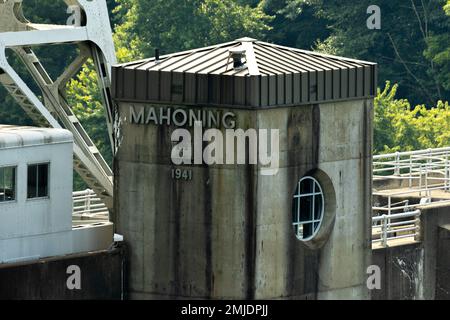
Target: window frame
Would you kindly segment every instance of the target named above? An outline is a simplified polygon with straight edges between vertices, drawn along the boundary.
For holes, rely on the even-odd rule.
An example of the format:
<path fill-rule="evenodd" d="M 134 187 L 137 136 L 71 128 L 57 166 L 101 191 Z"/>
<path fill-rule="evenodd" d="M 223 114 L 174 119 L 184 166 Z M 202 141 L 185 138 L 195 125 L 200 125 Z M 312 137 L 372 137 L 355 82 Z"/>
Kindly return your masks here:
<path fill-rule="evenodd" d="M 315 238 L 319 232 L 323 222 L 325 213 L 325 198 L 324 194 L 323 189 L 318 180 L 312 176 L 303 176 L 298 182 L 292 198 L 293 199 L 292 214 L 292 224 L 294 228 L 294 233 L 297 239 L 303 242 L 309 241 Z M 300 212 L 301 208 L 300 203 L 301 198 L 305 198 L 306 197 L 312 197 L 312 203 L 310 209 L 313 212 L 310 212 L 312 219 L 302 221 Z M 312 225 L 312 231 L 311 235 L 306 238 L 299 238 L 299 230 L 301 225 Z M 301 183 L 306 180 L 313 180 L 313 185 L 312 192 L 301 194 Z M 320 196 L 322 203 L 320 210 L 319 219 L 314 219 L 315 207 L 315 200 L 316 196 Z M 296 218 L 294 221 L 294 213 L 295 205 L 297 205 L 297 213 L 295 213 Z M 316 192 L 316 187 L 318 187 L 319 191 L 320 192 Z M 316 223 L 318 223 L 316 228 L 315 225 Z M 297 204 L 294 202 L 297 201 Z"/>
<path fill-rule="evenodd" d="M 12 164 L 8 165 L 0 165 L 0 169 L 9 168 L 13 168 L 14 170 L 14 199 L 12 200 L 8 200 L 0 201 L 0 205 L 5 204 L 9 204 L 14 203 L 18 201 L 18 196 L 17 192 L 18 188 L 18 165 L 16 164 Z"/>
<path fill-rule="evenodd" d="M 40 162 L 28 163 L 26 169 L 27 169 L 26 174 L 27 179 L 26 184 L 26 200 L 29 201 L 36 201 L 41 200 L 50 199 L 50 178 L 51 162 L 49 161 L 43 161 L 45 162 Z M 36 178 L 36 195 L 40 194 L 39 193 L 39 189 L 38 187 L 39 183 L 39 180 L 38 182 L 39 177 L 38 173 L 39 169 L 38 169 L 40 165 L 47 165 L 47 195 L 45 196 L 40 197 L 38 196 L 29 198 L 28 193 L 29 186 L 28 181 L 28 171 L 31 166 L 36 166 L 37 173 Z"/>

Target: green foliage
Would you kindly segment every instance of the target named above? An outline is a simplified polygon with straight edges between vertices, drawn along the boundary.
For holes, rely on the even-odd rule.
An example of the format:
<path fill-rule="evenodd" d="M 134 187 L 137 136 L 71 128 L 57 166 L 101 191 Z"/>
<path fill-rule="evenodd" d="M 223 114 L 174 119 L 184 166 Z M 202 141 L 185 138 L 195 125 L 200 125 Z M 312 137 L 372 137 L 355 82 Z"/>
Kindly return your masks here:
<path fill-rule="evenodd" d="M 450 0 L 447 0 L 447 2 L 444 7 L 444 12 L 445 10 L 446 14 L 450 16 Z"/>
<path fill-rule="evenodd" d="M 305 49 L 314 49 L 315 43 L 323 41 L 330 36 L 330 31 L 327 26 L 330 22 L 327 18 L 320 15 L 316 6 L 311 6 L 318 1 L 316 0 L 309 1 L 305 0 L 267 0 L 262 1 L 265 12 L 275 18 L 270 23 L 271 30 L 265 33 L 267 41 L 283 45 Z"/>
<path fill-rule="evenodd" d="M 119 62 L 127 62 L 143 58 L 143 54 L 139 51 L 142 41 L 133 30 L 135 28 L 137 21 L 137 7 L 134 1 L 126 0 L 118 0 L 118 5 L 113 10 L 113 15 L 121 17 L 118 21 L 114 28 L 114 32 L 113 36 L 116 49 L 116 55 Z"/>
<path fill-rule="evenodd" d="M 375 100 L 374 131 L 374 153 L 387 153 L 399 151 L 407 151 L 450 146 L 450 107 L 448 102 L 439 101 L 435 107 L 428 108 L 424 105 L 419 105 L 412 109 L 408 100 L 395 98 L 398 89 L 398 85 L 391 86 L 390 82 L 387 82 L 384 91 L 378 90 L 378 94 Z"/>
<path fill-rule="evenodd" d="M 425 56 L 437 66 L 435 67 L 441 71 L 437 73 L 437 78 L 442 84 L 445 89 L 450 90 L 450 30 L 447 29 L 446 32 L 439 34 L 432 34 L 427 40 L 428 47 L 425 51 Z M 450 0 L 447 0 L 447 4 L 443 8 L 443 9 L 448 17 L 447 20 L 450 21 Z"/>
<path fill-rule="evenodd" d="M 353 58 L 377 62 L 379 66 L 379 78 L 382 84 L 389 79 L 399 84 L 399 94 L 409 99 L 413 104 L 424 103 L 431 105 L 436 104 L 438 100 L 450 100 L 450 75 L 449 50 L 450 18 L 446 16 L 443 8 L 448 0 L 413 0 L 403 1 L 381 0 L 374 2 L 370 0 L 268 0 L 269 3 L 277 3 L 279 7 L 276 21 L 278 25 L 273 29 L 280 30 L 277 26 L 286 23 L 290 25 L 283 34 L 277 34 L 276 39 L 281 41 L 289 35 L 289 30 L 293 30 L 301 37 L 313 38 L 319 50 Z M 366 23 L 368 17 L 367 8 L 375 3 L 381 10 L 381 30 L 368 30 Z M 307 26 L 307 22 L 315 24 L 312 28 L 307 28 L 305 33 L 291 23 L 293 18 Z M 450 12 L 450 5 L 446 4 L 445 9 Z"/>
<path fill-rule="evenodd" d="M 14 100 L 1 85 L 0 88 L 0 124 L 19 125 L 28 125 L 28 126 L 32 125 L 32 121 L 21 108 L 17 106 L 16 102 Z"/>
<path fill-rule="evenodd" d="M 160 48 L 163 52 L 167 53 L 204 46 L 231 40 L 245 36 L 260 38 L 264 33 L 270 29 L 268 25 L 272 18 L 263 12 L 262 5 L 252 6 L 241 1 L 231 0 L 137 0 L 133 1 L 125 0 L 119 0 L 120 4 L 128 7 L 131 13 L 126 22 L 125 29 L 137 46 L 141 54 L 146 57 L 152 56 L 155 48 Z"/>
<path fill-rule="evenodd" d="M 261 37 L 264 31 L 271 29 L 267 24 L 272 18 L 264 13 L 261 5 L 254 7 L 247 5 L 242 5 L 235 1 L 231 0 L 204 0 L 195 12 L 196 15 L 203 18 L 204 26 L 199 27 L 204 30 L 204 34 L 197 41 L 204 41 L 204 45 L 230 40 L 246 36 Z"/>

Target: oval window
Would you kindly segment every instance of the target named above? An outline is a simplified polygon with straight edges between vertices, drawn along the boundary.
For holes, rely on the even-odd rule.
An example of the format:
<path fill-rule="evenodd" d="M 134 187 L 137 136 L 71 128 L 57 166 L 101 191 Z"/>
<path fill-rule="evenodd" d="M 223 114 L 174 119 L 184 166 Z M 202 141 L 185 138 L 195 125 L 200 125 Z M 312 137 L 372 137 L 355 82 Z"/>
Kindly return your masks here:
<path fill-rule="evenodd" d="M 304 176 L 298 183 L 293 199 L 292 214 L 294 231 L 297 238 L 302 241 L 308 241 L 314 238 L 318 232 L 320 228 L 324 214 L 324 198 L 322 189 L 318 181 L 314 178 L 310 176 Z"/>

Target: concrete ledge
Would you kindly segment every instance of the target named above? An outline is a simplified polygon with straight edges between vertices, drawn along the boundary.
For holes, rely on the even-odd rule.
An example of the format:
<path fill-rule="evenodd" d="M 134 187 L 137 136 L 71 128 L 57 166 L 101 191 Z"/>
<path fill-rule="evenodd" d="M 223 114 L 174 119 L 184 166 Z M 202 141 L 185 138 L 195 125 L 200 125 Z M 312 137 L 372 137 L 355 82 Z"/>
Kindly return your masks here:
<path fill-rule="evenodd" d="M 105 250 L 113 243 L 113 224 L 109 222 L 104 222 L 97 225 L 90 225 L 77 227 L 71 230 L 56 233 L 52 233 L 26 237 L 0 240 L 0 267 L 2 263 L 14 263 L 24 261 L 31 261 L 43 258 L 92 251 Z"/>

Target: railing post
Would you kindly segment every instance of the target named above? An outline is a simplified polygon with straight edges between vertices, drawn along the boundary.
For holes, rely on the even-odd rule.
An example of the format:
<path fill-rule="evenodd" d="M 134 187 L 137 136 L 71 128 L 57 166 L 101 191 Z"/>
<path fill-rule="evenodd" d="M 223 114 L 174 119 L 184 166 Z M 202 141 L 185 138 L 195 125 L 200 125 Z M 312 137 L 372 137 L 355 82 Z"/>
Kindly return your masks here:
<path fill-rule="evenodd" d="M 400 154 L 397 150 L 395 158 L 395 160 L 396 163 L 395 164 L 394 175 L 400 175 Z"/>
<path fill-rule="evenodd" d="M 427 164 L 426 175 L 425 184 L 426 182 L 426 195 L 429 197 L 431 197 L 431 191 L 428 190 L 428 176 L 429 172 L 433 170 L 432 155 L 432 150 L 430 147 L 428 150 Z"/>
<path fill-rule="evenodd" d="M 409 164 L 409 188 L 413 187 L 412 186 L 412 155 L 410 155 L 409 158 L 410 158 L 409 161 L 410 159 Z"/>
<path fill-rule="evenodd" d="M 448 160 L 448 156 L 446 156 L 445 163 L 445 191 L 450 191 L 450 161 Z"/>
<path fill-rule="evenodd" d="M 422 185 L 423 183 L 422 181 L 423 177 L 422 179 L 423 173 L 423 164 L 420 164 L 419 173 L 419 196 L 422 196 Z"/>
<path fill-rule="evenodd" d="M 382 235 L 381 233 L 382 239 L 382 245 L 383 247 L 387 247 L 387 222 L 388 220 L 385 214 L 383 214 L 382 217 Z"/>
<path fill-rule="evenodd" d="M 420 219 L 421 213 L 420 209 L 415 216 L 415 222 L 414 226 L 416 227 L 414 238 L 415 241 L 420 241 L 421 225 L 421 221 Z"/>
<path fill-rule="evenodd" d="M 88 191 L 86 190 L 85 189 L 83 197 L 84 199 L 83 198 L 84 202 L 84 208 L 82 213 L 80 214 L 84 215 L 86 214 L 87 208 L 87 196 L 86 196 Z"/>
<path fill-rule="evenodd" d="M 409 212 L 410 209 L 408 208 L 409 204 L 409 200 L 405 200 L 405 206 L 404 204 L 405 209 L 404 207 L 404 212 Z"/>
<path fill-rule="evenodd" d="M 431 160 L 432 153 L 432 149 L 428 148 L 430 149 L 427 149 L 428 153 L 427 162 L 427 170 L 428 172 L 429 168 Z"/>
<path fill-rule="evenodd" d="M 85 206 L 85 210 L 83 214 L 90 214 L 91 208 L 91 196 L 93 192 L 92 190 L 88 189 L 86 191 Z"/>
<path fill-rule="evenodd" d="M 388 222 L 389 226 L 385 226 L 388 227 L 386 228 L 390 230 L 390 225 L 391 221 L 390 217 L 392 213 L 391 210 L 392 203 L 392 199 L 390 195 L 388 197 L 388 218 L 389 216 Z"/>

